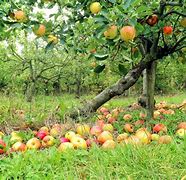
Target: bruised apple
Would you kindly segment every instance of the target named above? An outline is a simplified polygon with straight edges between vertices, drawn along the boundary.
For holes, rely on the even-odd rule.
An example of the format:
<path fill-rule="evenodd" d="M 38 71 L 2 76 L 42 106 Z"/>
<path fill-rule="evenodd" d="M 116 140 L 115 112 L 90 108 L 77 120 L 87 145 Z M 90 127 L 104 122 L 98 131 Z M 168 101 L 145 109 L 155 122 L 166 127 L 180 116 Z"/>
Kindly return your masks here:
<path fill-rule="evenodd" d="M 134 129 L 132 124 L 128 123 L 124 125 L 124 129 L 125 131 L 130 133 L 134 132 Z"/>

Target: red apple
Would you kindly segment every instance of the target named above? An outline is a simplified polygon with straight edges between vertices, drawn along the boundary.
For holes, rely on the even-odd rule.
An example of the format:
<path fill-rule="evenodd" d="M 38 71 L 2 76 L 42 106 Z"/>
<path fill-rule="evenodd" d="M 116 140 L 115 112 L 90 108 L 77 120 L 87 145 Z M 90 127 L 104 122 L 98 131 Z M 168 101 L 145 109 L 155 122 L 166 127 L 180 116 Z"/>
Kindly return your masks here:
<path fill-rule="evenodd" d="M 117 120 L 116 119 L 115 117 L 109 117 L 108 120 L 108 122 L 112 124 L 113 123 Z"/>
<path fill-rule="evenodd" d="M 36 137 L 42 140 L 46 135 L 47 137 L 47 132 L 42 130 L 38 132 L 37 131 Z"/>
<path fill-rule="evenodd" d="M 96 125 L 97 125 L 101 128 L 103 128 L 104 124 L 105 124 L 104 120 L 97 120 Z"/>
<path fill-rule="evenodd" d="M 70 140 L 64 137 L 61 137 L 60 140 L 61 143 L 70 142 Z"/>
<path fill-rule="evenodd" d="M 102 106 L 99 110 L 103 115 L 105 112 L 109 112 L 109 110 L 107 108 L 103 107 Z"/>
<path fill-rule="evenodd" d="M 167 26 L 163 27 L 163 33 L 166 35 L 171 35 L 173 31 L 173 30 L 172 26 Z"/>
<path fill-rule="evenodd" d="M 142 119 L 145 119 L 147 115 L 141 112 L 140 113 L 139 117 Z"/>
<path fill-rule="evenodd" d="M 154 133 L 165 132 L 166 134 L 167 130 L 167 127 L 163 124 L 157 124 L 153 127 L 153 131 Z"/>
<path fill-rule="evenodd" d="M 157 24 L 158 20 L 158 16 L 156 14 L 152 14 L 154 15 L 149 16 L 146 21 L 148 25 L 153 26 L 156 24 Z"/>
<path fill-rule="evenodd" d="M 6 144 L 1 138 L 0 141 L 0 154 L 1 154 L 5 153 L 6 149 Z"/>
<path fill-rule="evenodd" d="M 49 133 L 49 128 L 45 126 L 42 127 L 38 130 L 40 131 L 44 131 L 48 133 Z"/>
<path fill-rule="evenodd" d="M 99 126 L 96 125 L 92 127 L 90 131 L 90 134 L 92 135 L 99 136 L 97 135 L 101 134 L 102 130 L 103 129 Z"/>

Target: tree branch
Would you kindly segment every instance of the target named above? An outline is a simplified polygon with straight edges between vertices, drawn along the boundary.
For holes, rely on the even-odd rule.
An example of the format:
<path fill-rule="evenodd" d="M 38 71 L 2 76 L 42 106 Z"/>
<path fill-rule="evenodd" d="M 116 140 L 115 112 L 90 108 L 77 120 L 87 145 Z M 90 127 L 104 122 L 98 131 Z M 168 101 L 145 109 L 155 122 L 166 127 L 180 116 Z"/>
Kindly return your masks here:
<path fill-rule="evenodd" d="M 178 40 L 174 46 L 170 49 L 170 53 L 176 52 L 175 51 L 176 49 L 180 44 L 181 43 L 186 39 L 186 36 L 183 37 L 179 40 Z"/>
<path fill-rule="evenodd" d="M 172 10 L 174 11 L 170 11 L 164 15 L 163 14 L 163 18 L 164 18 L 171 14 L 176 14 L 180 16 L 186 17 L 186 14 L 178 12 L 179 11 Z"/>

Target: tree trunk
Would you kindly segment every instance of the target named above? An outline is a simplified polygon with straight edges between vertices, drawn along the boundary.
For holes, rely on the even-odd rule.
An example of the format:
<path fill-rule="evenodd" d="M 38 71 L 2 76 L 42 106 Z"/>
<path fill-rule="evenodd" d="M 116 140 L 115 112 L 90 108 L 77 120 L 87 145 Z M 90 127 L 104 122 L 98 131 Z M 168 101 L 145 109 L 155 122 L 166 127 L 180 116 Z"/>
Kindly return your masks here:
<path fill-rule="evenodd" d="M 140 61 L 138 65 L 128 72 L 126 76 L 122 77 L 119 81 L 104 90 L 94 98 L 90 101 L 86 103 L 81 107 L 79 107 L 76 109 L 67 114 L 66 113 L 66 117 L 75 118 L 77 118 L 77 116 L 85 115 L 85 116 L 92 112 L 94 112 L 102 105 L 108 101 L 115 96 L 117 96 L 123 94 L 125 90 L 129 89 L 132 85 L 134 85 L 140 76 L 143 71 L 154 59 L 148 54 L 147 54 L 144 59 Z"/>
<path fill-rule="evenodd" d="M 147 70 L 146 75 L 146 91 L 147 95 L 146 93 L 147 99 L 147 116 L 149 119 L 153 118 L 154 107 L 155 103 L 154 96 L 155 83 L 156 67 L 156 63 L 155 61 L 148 65 L 148 66 L 146 70 Z"/>
<path fill-rule="evenodd" d="M 26 101 L 28 102 L 32 102 L 33 97 L 35 94 L 35 83 L 34 82 L 30 82 L 28 85 L 26 92 Z"/>

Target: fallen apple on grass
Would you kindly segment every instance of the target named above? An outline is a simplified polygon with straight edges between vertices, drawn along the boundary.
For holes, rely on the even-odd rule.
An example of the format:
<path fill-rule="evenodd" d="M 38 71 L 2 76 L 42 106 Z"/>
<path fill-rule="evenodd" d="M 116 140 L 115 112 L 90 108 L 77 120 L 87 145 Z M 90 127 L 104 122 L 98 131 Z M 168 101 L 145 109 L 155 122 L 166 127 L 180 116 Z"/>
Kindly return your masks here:
<path fill-rule="evenodd" d="M 97 138 L 99 143 L 102 144 L 106 141 L 109 140 L 113 140 L 113 135 L 108 131 L 104 131 L 97 137 L 99 138 Z"/>
<path fill-rule="evenodd" d="M 39 139 L 35 138 L 33 138 L 29 140 L 28 141 L 26 144 L 27 148 L 30 149 L 36 149 L 36 150 L 40 148 L 41 147 L 41 143 Z"/>

